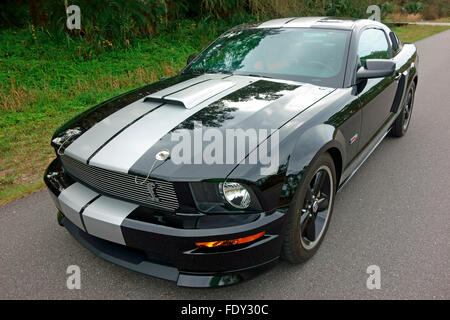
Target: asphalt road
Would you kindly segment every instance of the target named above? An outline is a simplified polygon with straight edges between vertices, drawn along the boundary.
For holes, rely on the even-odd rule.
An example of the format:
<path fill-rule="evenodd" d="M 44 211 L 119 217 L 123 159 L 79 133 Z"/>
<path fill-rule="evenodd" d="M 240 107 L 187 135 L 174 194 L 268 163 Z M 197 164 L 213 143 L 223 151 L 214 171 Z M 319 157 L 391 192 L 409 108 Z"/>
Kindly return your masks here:
<path fill-rule="evenodd" d="M 337 197 L 330 228 L 319 251 L 313 259 L 302 265 L 291 265 L 283 261 L 274 268 L 252 280 L 230 287 L 215 289 L 190 289 L 177 287 L 174 283 L 142 275 L 101 260 L 82 247 L 62 228 L 57 225 L 54 207 L 46 191 L 37 193 L 0 208 L 0 298 L 40 298 L 44 299 L 63 298 L 88 299 L 94 298 L 169 299 L 317 299 L 353 298 L 357 299 L 376 298 L 400 299 L 411 298 L 450 298 L 450 124 L 450 30 L 417 42 L 420 55 L 420 75 L 412 121 L 407 135 L 400 139 L 386 138 Z M 69 290 L 66 286 L 66 267 L 77 264 L 81 269 L 81 290 Z M 367 275 L 366 270 L 369 265 L 378 265 L 381 270 L 381 289 L 368 290 L 366 286 Z"/>

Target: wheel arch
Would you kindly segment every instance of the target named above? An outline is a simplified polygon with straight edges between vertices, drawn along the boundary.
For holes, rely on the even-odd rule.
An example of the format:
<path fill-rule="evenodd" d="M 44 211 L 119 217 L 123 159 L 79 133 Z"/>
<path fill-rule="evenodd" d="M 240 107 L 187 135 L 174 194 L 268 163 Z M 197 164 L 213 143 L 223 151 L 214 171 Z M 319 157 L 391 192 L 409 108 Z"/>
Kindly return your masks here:
<path fill-rule="evenodd" d="M 342 174 L 342 170 L 346 161 L 345 154 L 345 139 L 340 130 L 328 124 L 323 123 L 309 128 L 302 133 L 298 138 L 290 157 L 284 184 L 282 190 L 288 191 L 280 199 L 281 203 L 290 203 L 294 196 L 297 189 L 301 184 L 303 176 L 308 169 L 317 159 L 322 154 L 328 152 L 332 159 L 335 166 L 336 174 L 336 188 L 338 187 Z"/>
<path fill-rule="evenodd" d="M 322 123 L 311 127 L 301 133 L 296 142 L 289 161 L 288 173 L 298 172 L 307 167 L 321 154 L 325 152 L 329 152 L 336 164 L 342 169 L 342 165 L 345 161 L 345 155 L 344 151 L 346 139 L 340 130 L 331 125 L 326 123 Z"/>
<path fill-rule="evenodd" d="M 336 174 L 336 187 L 337 189 L 340 184 L 340 180 L 342 175 L 342 156 L 341 152 L 338 148 L 334 147 L 330 147 L 326 152 L 328 152 L 332 158 L 335 166 Z"/>

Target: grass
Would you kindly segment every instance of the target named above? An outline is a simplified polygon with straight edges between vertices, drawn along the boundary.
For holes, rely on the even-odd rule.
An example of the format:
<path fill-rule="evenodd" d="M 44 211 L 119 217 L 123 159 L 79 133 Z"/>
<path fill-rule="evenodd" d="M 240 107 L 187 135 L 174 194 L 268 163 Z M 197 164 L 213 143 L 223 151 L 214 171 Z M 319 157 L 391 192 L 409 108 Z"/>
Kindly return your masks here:
<path fill-rule="evenodd" d="M 185 21 L 173 35 L 165 34 L 153 39 L 135 40 L 131 47 L 99 53 L 85 50 L 80 43 L 56 43 L 44 34 L 37 33 L 33 30 L 5 30 L 0 33 L 0 205 L 42 188 L 44 185 L 42 179 L 43 172 L 48 163 L 54 158 L 54 153 L 49 144 L 53 131 L 63 123 L 90 106 L 126 91 L 174 74 L 184 66 L 189 55 L 198 51 L 216 37 L 223 30 L 211 28 L 205 32 L 193 22 Z"/>
<path fill-rule="evenodd" d="M 217 36 L 227 25 L 214 25 L 202 26 L 189 21 L 183 21 L 174 32 L 163 34 L 155 38 L 136 40 L 127 48 L 98 53 L 84 48 L 80 42 L 57 43 L 44 34 L 32 30 L 5 30 L 0 32 L 0 201 L 0 205 L 43 188 L 42 174 L 45 168 L 54 157 L 54 153 L 49 144 L 53 131 L 60 125 L 87 108 L 110 97 L 176 73 L 183 67 L 189 54 L 197 52 Z M 394 28 L 403 42 L 412 42 L 444 30 L 446 27 L 424 26 L 413 25 Z"/>
<path fill-rule="evenodd" d="M 441 26 L 419 25 L 405 25 L 401 26 L 396 26 L 391 28 L 398 36 L 402 42 L 409 43 L 415 42 L 421 39 L 428 37 L 432 35 L 446 30 L 450 28 L 449 26 Z"/>
<path fill-rule="evenodd" d="M 393 14 L 388 14 L 386 18 L 385 19 L 386 22 L 442 22 L 446 23 L 450 22 L 450 17 L 443 17 L 431 20 L 429 19 L 424 19 L 424 17 L 420 14 L 415 14 L 395 13 L 391 13 Z"/>

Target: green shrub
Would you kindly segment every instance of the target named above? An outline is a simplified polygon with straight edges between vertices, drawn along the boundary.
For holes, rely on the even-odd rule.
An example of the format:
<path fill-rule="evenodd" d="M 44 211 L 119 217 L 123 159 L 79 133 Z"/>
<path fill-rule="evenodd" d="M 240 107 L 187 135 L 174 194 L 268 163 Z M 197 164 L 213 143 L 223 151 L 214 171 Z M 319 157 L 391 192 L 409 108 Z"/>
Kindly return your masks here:
<path fill-rule="evenodd" d="M 323 0 L 163 0 L 3 0 L 0 4 L 0 29 L 29 27 L 35 42 L 45 35 L 60 43 L 79 46 L 79 56 L 88 58 L 104 51 L 119 47 L 128 47 L 141 38 L 149 38 L 176 28 L 179 20 L 191 19 L 205 25 L 205 31 L 209 32 L 207 24 L 217 29 L 217 25 L 228 25 L 280 17 L 305 16 L 326 16 L 368 18 L 367 7 L 373 4 L 381 6 L 382 18 L 393 12 L 407 1 L 400 0 Z M 426 17 L 435 18 L 448 15 L 449 0 L 430 0 L 426 2 L 409 1 L 404 8 L 408 13 L 421 13 Z M 81 30 L 68 31 L 66 27 L 66 4 L 79 6 L 81 10 Z"/>
<path fill-rule="evenodd" d="M 389 14 L 393 13 L 395 8 L 394 4 L 393 4 L 389 2 L 385 2 L 380 6 L 381 10 L 381 14 L 383 18 Z"/>
<path fill-rule="evenodd" d="M 405 5 L 405 10 L 410 14 L 416 14 L 422 11 L 423 7 L 423 3 L 421 2 L 410 2 Z"/>

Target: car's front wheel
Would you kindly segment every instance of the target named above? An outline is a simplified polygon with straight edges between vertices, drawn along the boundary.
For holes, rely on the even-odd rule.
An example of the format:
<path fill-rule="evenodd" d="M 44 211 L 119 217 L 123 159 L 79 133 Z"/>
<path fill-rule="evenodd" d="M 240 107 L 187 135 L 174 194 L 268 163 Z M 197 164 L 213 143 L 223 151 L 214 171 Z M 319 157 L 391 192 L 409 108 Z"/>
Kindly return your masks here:
<path fill-rule="evenodd" d="M 307 260 L 314 255 L 321 243 L 328 228 L 333 208 L 336 188 L 336 175 L 334 163 L 331 157 L 327 152 L 318 157 L 316 161 L 309 167 L 298 190 L 289 210 L 286 231 L 282 253 L 282 257 L 293 263 L 299 263 Z"/>

